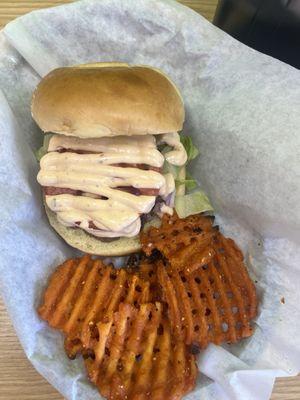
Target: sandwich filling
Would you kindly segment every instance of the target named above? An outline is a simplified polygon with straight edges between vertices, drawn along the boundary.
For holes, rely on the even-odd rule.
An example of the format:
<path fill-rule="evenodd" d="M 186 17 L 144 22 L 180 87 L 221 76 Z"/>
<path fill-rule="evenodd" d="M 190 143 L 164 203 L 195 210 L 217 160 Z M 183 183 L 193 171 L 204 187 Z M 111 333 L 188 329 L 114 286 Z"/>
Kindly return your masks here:
<path fill-rule="evenodd" d="M 37 178 L 43 189 L 47 206 L 55 213 L 59 222 L 65 226 L 79 228 L 96 237 L 130 237 L 135 236 L 140 232 L 142 215 L 150 213 L 154 209 L 155 203 L 160 204 L 156 212 L 172 214 L 174 205 L 175 183 L 172 173 L 163 173 L 163 166 L 166 161 L 173 166 L 184 166 L 187 160 L 187 154 L 180 140 L 178 133 L 168 133 L 161 135 L 156 135 L 105 137 L 93 139 L 83 139 L 75 137 L 59 135 L 53 135 L 49 141 L 48 152 L 40 160 L 40 170 Z M 162 154 L 158 149 L 158 144 L 167 144 L 167 151 Z"/>

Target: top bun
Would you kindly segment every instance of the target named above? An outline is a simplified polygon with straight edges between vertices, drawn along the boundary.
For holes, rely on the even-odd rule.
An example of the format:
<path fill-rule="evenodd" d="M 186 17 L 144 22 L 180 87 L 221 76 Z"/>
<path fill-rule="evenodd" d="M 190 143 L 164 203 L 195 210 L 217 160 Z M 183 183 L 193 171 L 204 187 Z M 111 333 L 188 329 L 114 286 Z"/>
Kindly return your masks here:
<path fill-rule="evenodd" d="M 39 84 L 33 95 L 32 104 L 32 116 L 43 131 L 86 138 L 97 138 L 106 136 L 158 134 L 182 130 L 184 119 L 184 108 L 182 99 L 178 90 L 172 81 L 158 69 L 146 66 L 132 66 L 122 63 L 96 63 L 56 69 L 49 73 Z"/>

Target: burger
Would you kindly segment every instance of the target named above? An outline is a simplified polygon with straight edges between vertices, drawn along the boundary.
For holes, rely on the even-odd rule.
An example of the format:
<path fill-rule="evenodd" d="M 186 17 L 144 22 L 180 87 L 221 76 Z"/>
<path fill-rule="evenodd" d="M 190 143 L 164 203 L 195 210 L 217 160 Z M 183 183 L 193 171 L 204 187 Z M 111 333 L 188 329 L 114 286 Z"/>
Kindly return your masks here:
<path fill-rule="evenodd" d="M 185 180 L 185 166 L 188 156 L 179 134 L 183 127 L 185 113 L 182 97 L 174 83 L 160 70 L 146 66 L 132 66 L 122 63 L 96 63 L 56 69 L 43 78 L 34 92 L 32 100 L 32 116 L 41 129 L 46 134 L 43 147 L 40 153 L 40 168 L 37 179 L 42 188 L 46 212 L 51 225 L 68 244 L 84 252 L 105 256 L 126 255 L 140 250 L 139 233 L 148 224 L 156 224 L 165 213 L 172 214 L 174 210 L 177 173 Z"/>

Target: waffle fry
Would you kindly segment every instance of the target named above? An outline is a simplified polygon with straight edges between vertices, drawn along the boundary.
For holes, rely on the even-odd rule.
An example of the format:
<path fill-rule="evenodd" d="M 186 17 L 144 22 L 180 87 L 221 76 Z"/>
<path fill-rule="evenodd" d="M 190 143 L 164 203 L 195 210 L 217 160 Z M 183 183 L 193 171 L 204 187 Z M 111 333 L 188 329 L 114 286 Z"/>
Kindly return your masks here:
<path fill-rule="evenodd" d="M 218 231 L 217 227 L 212 227 L 213 218 L 199 215 L 194 215 L 180 220 L 176 215 L 170 216 L 164 215 L 162 224 L 160 228 L 151 228 L 146 232 L 141 235 L 142 249 L 147 256 L 151 256 L 155 250 L 160 252 L 172 265 L 180 270 L 185 269 L 185 273 L 191 273 L 211 261 L 214 256 L 213 240 Z"/>
<path fill-rule="evenodd" d="M 165 399 L 178 399 L 194 388 L 197 372 L 194 355 L 188 353 L 184 343 L 176 340 L 172 337 L 167 319 L 163 316 L 161 303 L 142 304 L 138 310 L 131 305 L 122 303 L 117 311 L 108 320 L 97 324 L 99 339 L 90 352 L 84 355 L 86 365 L 90 379 L 98 388 L 101 394 L 108 399 L 143 399 L 150 398 L 154 400 Z"/>
<path fill-rule="evenodd" d="M 201 348 L 205 348 L 209 342 L 220 344 L 224 342 L 233 343 L 252 334 L 251 320 L 256 316 L 257 310 L 256 292 L 243 261 L 243 255 L 231 239 L 227 239 L 219 232 L 215 237 L 212 246 L 215 255 L 208 263 L 192 272 L 179 272 L 178 268 L 166 267 L 161 260 L 157 267 L 157 275 L 163 294 L 163 299 L 168 305 L 168 312 L 172 329 L 176 337 L 179 337 L 188 344 L 198 343 Z"/>
<path fill-rule="evenodd" d="M 100 393 L 110 400 L 179 399 L 194 388 L 197 374 L 195 355 L 209 344 L 233 343 L 252 334 L 251 320 L 257 315 L 256 291 L 243 262 L 243 255 L 233 241 L 224 237 L 213 224 L 212 218 L 198 215 L 181 220 L 176 216 L 163 218 L 163 223 L 160 229 L 151 228 L 142 238 L 144 254 L 129 257 L 127 268 L 116 269 L 88 256 L 78 259 L 68 260 L 55 271 L 45 292 L 43 305 L 39 309 L 40 316 L 54 328 L 59 329 L 65 334 L 65 350 L 71 359 L 79 353 L 83 355 L 90 380 L 96 385 Z"/>
<path fill-rule="evenodd" d="M 111 266 L 106 266 L 99 260 L 92 260 L 88 255 L 80 259 L 72 259 L 67 261 L 56 270 L 51 279 L 44 296 L 44 303 L 38 310 L 40 317 L 48 322 L 51 327 L 62 330 L 66 334 L 65 347 L 67 354 L 73 359 L 82 347 L 88 348 L 95 339 L 96 323 L 105 318 L 117 309 L 120 303 L 139 304 L 150 301 L 149 283 L 127 270 L 123 269 L 116 270 Z"/>

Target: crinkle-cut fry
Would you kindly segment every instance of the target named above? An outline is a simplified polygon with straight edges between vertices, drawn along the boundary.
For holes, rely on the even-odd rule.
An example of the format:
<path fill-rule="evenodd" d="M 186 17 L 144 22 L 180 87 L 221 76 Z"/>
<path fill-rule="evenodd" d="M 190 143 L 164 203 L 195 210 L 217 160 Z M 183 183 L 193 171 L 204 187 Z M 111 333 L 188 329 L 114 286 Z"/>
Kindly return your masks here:
<path fill-rule="evenodd" d="M 172 337 L 168 321 L 163 315 L 161 303 L 141 304 L 139 310 L 128 304 L 120 304 L 119 309 L 107 323 L 98 323 L 99 334 L 98 343 L 94 344 L 93 351 L 88 354 L 85 362 L 90 378 L 97 386 L 101 394 L 110 400 L 121 399 L 133 400 L 148 399 L 180 399 L 185 393 L 193 388 L 195 384 L 197 369 L 194 356 L 188 353 L 185 344 Z"/>

